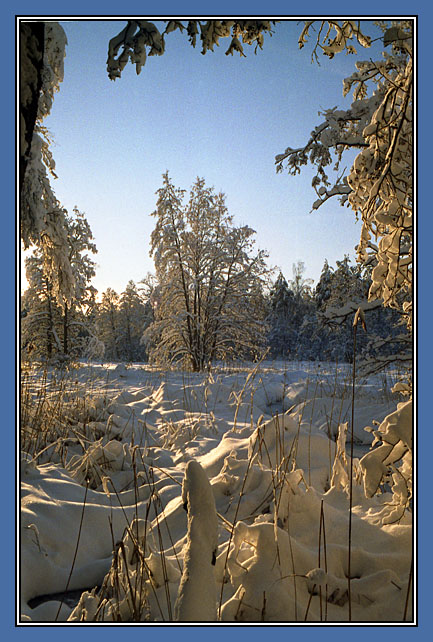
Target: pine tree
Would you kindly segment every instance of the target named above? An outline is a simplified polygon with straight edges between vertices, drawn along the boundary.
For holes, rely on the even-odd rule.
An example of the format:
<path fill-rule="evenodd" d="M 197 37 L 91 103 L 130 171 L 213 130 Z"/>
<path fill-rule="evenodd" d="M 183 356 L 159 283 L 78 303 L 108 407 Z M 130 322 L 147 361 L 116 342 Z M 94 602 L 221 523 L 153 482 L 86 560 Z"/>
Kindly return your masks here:
<path fill-rule="evenodd" d="M 118 330 L 119 324 L 119 296 L 112 288 L 108 288 L 102 295 L 101 301 L 96 305 L 96 321 L 95 321 L 97 337 L 104 344 L 105 348 L 104 355 L 107 360 L 120 360 L 120 353 L 118 344 L 119 340 Z"/>
<path fill-rule="evenodd" d="M 326 261 L 318 284 L 315 291 L 314 297 L 317 308 L 317 321 L 321 340 L 320 359 L 325 360 L 351 361 L 353 349 L 353 315 L 359 306 L 365 310 L 368 334 L 360 333 L 357 339 L 357 345 L 360 356 L 360 367 L 368 361 L 373 369 L 383 367 L 393 360 L 385 358 L 391 355 L 401 361 L 410 361 L 402 353 L 398 356 L 402 345 L 410 339 L 401 322 L 401 316 L 397 311 L 384 307 L 378 302 L 368 302 L 368 293 L 371 286 L 371 266 L 351 265 L 347 254 L 341 261 L 337 261 L 335 269 L 331 268 Z"/>
<path fill-rule="evenodd" d="M 51 359 L 55 356 L 62 353 L 61 335 L 62 323 L 62 312 L 53 293 L 52 285 L 44 270 L 44 260 L 40 250 L 36 248 L 32 255 L 26 259 L 26 274 L 29 285 L 21 300 L 21 345 L 22 355 L 37 359 Z"/>
<path fill-rule="evenodd" d="M 145 346 L 140 342 L 146 325 L 148 310 L 138 291 L 135 282 L 130 280 L 127 285 L 125 290 L 120 296 L 118 314 L 118 339 L 117 344 L 119 353 L 122 359 L 129 361 L 143 361 L 146 357 L 146 353 Z"/>
<path fill-rule="evenodd" d="M 74 276 L 74 296 L 70 304 L 65 300 L 63 307 L 63 351 L 65 355 L 74 354 L 82 354 L 89 338 L 93 333 L 86 314 L 94 303 L 96 290 L 90 282 L 95 275 L 96 264 L 90 257 L 88 253 L 97 254 L 96 246 L 93 240 L 93 235 L 84 213 L 74 207 L 73 216 L 66 216 L 66 226 L 68 242 L 68 260 Z"/>
<path fill-rule="evenodd" d="M 289 358 L 293 353 L 296 343 L 297 334 L 293 324 L 295 303 L 295 297 L 286 280 L 281 271 L 269 292 L 269 305 L 270 311 L 267 318 L 267 322 L 269 326 L 269 332 L 268 339 L 271 356 L 275 358 L 282 357 Z"/>
<path fill-rule="evenodd" d="M 332 293 L 332 271 L 330 267 L 327 259 L 325 259 L 324 265 L 322 269 L 320 277 L 314 291 L 314 299 L 316 306 L 318 310 L 323 310 Z"/>

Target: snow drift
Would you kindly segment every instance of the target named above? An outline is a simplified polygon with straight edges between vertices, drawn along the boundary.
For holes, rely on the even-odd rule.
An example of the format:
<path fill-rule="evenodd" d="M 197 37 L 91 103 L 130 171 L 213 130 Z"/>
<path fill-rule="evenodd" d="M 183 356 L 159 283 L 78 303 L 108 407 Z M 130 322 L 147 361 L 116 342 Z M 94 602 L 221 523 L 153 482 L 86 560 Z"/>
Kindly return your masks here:
<path fill-rule="evenodd" d="M 70 418 L 66 434 L 37 457 L 28 452 L 22 455 L 20 590 L 22 622 L 166 622 L 170 621 L 279 622 L 348 622 L 348 560 L 349 458 L 345 446 L 348 435 L 349 396 L 345 368 L 296 364 L 264 364 L 252 370 L 217 368 L 210 374 L 160 373 L 139 365 L 124 368 L 85 366 L 73 375 L 84 384 L 92 376 L 92 394 L 85 417 Z M 411 405 L 381 387 L 380 377 L 358 383 L 355 405 L 355 447 L 352 520 L 351 585 L 352 622 L 397 622 L 413 617 L 409 593 L 412 547 L 410 470 L 412 449 Z"/>

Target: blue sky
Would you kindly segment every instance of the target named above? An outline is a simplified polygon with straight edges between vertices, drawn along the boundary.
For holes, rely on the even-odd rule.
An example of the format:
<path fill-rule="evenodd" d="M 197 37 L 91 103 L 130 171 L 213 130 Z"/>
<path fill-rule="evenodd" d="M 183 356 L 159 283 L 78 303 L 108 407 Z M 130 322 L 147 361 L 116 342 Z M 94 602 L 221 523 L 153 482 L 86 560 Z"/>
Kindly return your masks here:
<path fill-rule="evenodd" d="M 287 147 L 304 144 L 310 132 L 320 121 L 319 110 L 335 106 L 348 106 L 351 98 L 342 98 L 342 80 L 354 70 L 355 56 L 340 55 L 331 61 L 321 55 L 321 66 L 311 63 L 311 45 L 299 51 L 297 42 L 302 26 L 301 19 L 277 23 L 273 37 L 266 36 L 263 49 L 255 55 L 252 47 L 245 47 L 247 58 L 224 55 L 230 40 L 223 40 L 215 52 L 201 55 L 199 45 L 194 50 L 178 31 L 167 35 L 165 55 L 149 58 L 139 77 L 131 64 L 126 67 L 120 80 L 109 81 L 105 69 L 108 41 L 124 27 L 125 21 L 76 21 L 61 22 L 68 39 L 65 62 L 65 77 L 55 98 L 50 116 L 44 121 L 56 140 L 52 148 L 59 178 L 52 183 L 61 204 L 70 211 L 75 205 L 86 214 L 96 239 L 98 268 L 94 284 L 100 292 L 110 286 L 121 293 L 130 278 L 137 282 L 154 269 L 149 253 L 149 238 L 155 222 L 150 215 L 156 204 L 155 192 L 162 184 L 162 175 L 167 169 L 178 188 L 189 189 L 197 176 L 204 177 L 207 184 L 226 194 L 226 202 L 236 224 L 247 224 L 256 230 L 257 246 L 269 252 L 269 264 L 279 267 L 289 279 L 292 274 L 292 264 L 299 260 L 305 261 L 306 276 L 318 280 L 325 258 L 333 265 L 347 253 L 353 256 L 360 229 L 352 211 L 333 201 L 314 213 L 309 213 L 316 194 L 311 187 L 312 171 L 308 168 L 298 177 L 275 173 L 274 157 Z M 371 50 L 361 50 L 361 59 L 372 56 Z"/>

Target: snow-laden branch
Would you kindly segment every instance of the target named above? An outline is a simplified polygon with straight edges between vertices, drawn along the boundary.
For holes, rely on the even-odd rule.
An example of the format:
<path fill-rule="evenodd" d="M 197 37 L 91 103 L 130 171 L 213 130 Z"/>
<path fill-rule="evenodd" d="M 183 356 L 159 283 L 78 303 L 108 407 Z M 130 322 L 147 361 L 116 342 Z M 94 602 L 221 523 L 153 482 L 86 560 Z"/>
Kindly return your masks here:
<path fill-rule="evenodd" d="M 335 107 L 324 111 L 325 120 L 314 129 L 305 146 L 295 149 L 287 147 L 285 152 L 276 156 L 277 172 L 286 169 L 292 175 L 298 174 L 304 165 L 311 164 L 317 169 L 312 184 L 320 198 L 313 203 L 313 209 L 317 209 L 332 196 L 341 196 L 341 202 L 349 204 L 362 221 L 361 239 L 357 249 L 359 261 L 365 264 L 371 263 L 374 252 L 374 264 L 369 300 L 382 300 L 384 305 L 401 310 L 410 329 L 412 322 L 412 246 L 413 224 L 412 210 L 413 198 L 413 123 L 412 106 L 413 98 L 412 21 L 404 20 L 387 27 L 382 24 L 384 47 L 391 47 L 391 52 L 384 51 L 382 60 L 356 62 L 357 71 L 343 81 L 343 94 L 353 91 L 354 100 L 348 110 L 339 110 Z M 351 48 L 350 40 L 356 39 L 363 46 L 369 46 L 369 39 L 361 33 L 357 24 L 352 21 L 339 22 L 323 21 L 320 25 L 313 54 L 319 49 L 331 58 L 337 53 Z M 332 185 L 327 173 L 330 164 L 337 171 L 346 151 L 355 148 L 360 149 L 346 178 L 340 178 Z M 314 21 L 307 21 L 300 37 L 299 44 L 302 48 L 307 41 Z"/>
<path fill-rule="evenodd" d="M 265 33 L 272 33 L 272 25 L 277 21 L 257 20 L 191 20 L 185 25 L 180 21 L 174 20 L 164 21 L 166 25 L 165 30 L 161 32 L 154 23 L 144 20 L 129 20 L 127 24 L 122 31 L 110 40 L 108 49 L 107 68 L 108 75 L 111 80 L 119 78 L 128 61 L 135 65 L 137 74 L 140 74 L 142 68 L 145 64 L 148 56 L 163 55 L 165 51 L 165 36 L 178 29 L 181 33 L 185 31 L 191 45 L 195 48 L 198 36 L 202 46 L 201 53 L 205 54 L 209 51 L 214 51 L 214 47 L 219 45 L 219 39 L 231 37 L 229 46 L 225 53 L 232 56 L 235 51 L 245 57 L 243 44 L 251 45 L 255 44 L 255 51 L 263 46 Z"/>

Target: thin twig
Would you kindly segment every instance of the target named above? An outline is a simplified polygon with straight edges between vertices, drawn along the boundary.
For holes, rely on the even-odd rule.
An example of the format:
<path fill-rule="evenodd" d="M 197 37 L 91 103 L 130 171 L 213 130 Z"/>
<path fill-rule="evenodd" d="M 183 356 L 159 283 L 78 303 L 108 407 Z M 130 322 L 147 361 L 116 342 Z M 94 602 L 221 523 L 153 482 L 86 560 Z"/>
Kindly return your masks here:
<path fill-rule="evenodd" d="M 87 478 L 83 504 L 78 534 L 76 545 L 73 558 L 71 567 L 66 586 L 63 593 L 55 619 L 56 622 L 59 615 L 63 604 L 65 595 L 68 590 L 75 564 L 79 546 L 84 515 L 85 508 L 89 485 L 89 481 Z"/>

